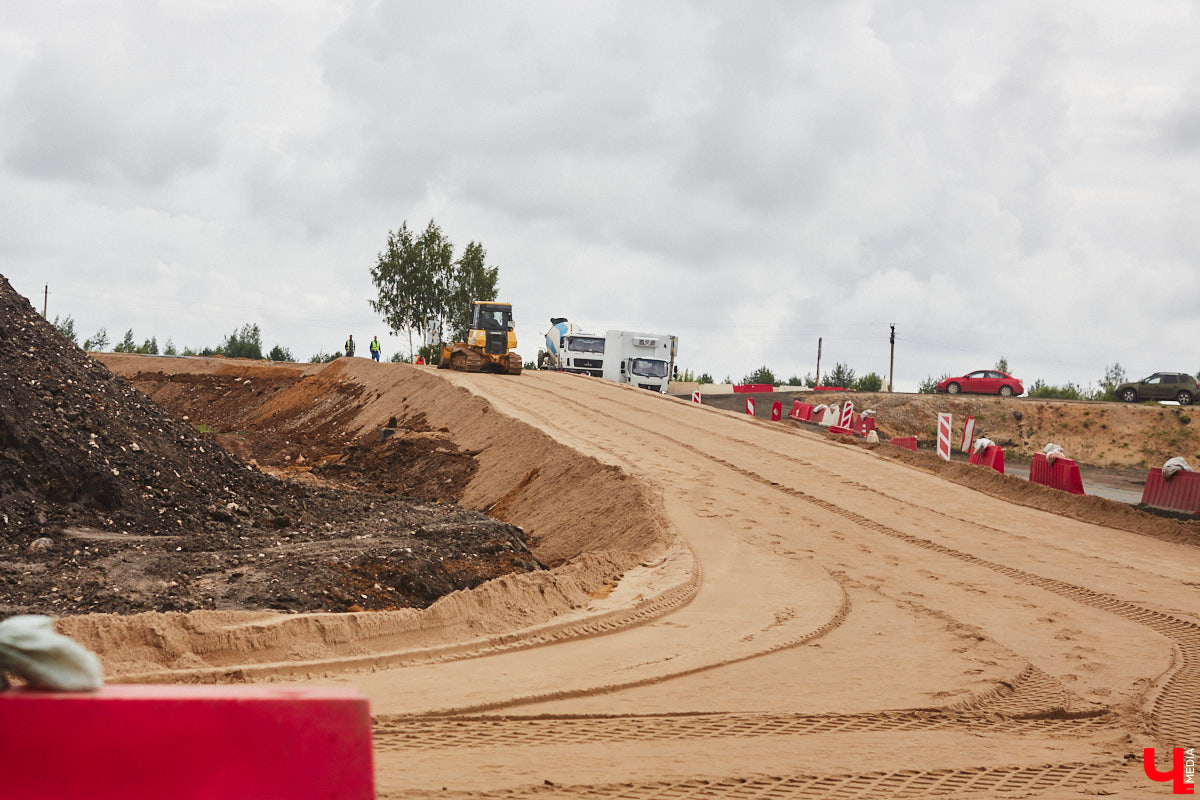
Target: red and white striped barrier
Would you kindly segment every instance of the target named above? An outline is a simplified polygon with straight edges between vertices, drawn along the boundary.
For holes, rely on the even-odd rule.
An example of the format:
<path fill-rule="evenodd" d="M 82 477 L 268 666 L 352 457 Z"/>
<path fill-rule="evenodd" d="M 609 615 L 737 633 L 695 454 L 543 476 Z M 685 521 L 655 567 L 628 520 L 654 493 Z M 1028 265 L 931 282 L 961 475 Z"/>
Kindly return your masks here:
<path fill-rule="evenodd" d="M 746 414 L 753 416 L 755 415 L 755 403 L 753 398 L 748 397 L 746 400 Z"/>
<path fill-rule="evenodd" d="M 772 403 L 771 416 L 771 421 L 781 421 L 782 417 L 782 404 L 779 400 Z"/>
<path fill-rule="evenodd" d="M 960 449 L 962 453 L 968 453 L 970 445 L 973 440 L 973 435 L 976 421 L 974 416 L 967 416 L 965 423 L 963 435 Z"/>
<path fill-rule="evenodd" d="M 853 422 L 853 416 L 854 412 L 853 403 L 851 400 L 846 400 L 842 407 L 840 419 L 837 426 L 844 428 L 850 428 Z"/>
<path fill-rule="evenodd" d="M 697 404 L 701 404 L 701 395 L 699 390 L 697 390 L 692 393 L 692 402 Z"/>
<path fill-rule="evenodd" d="M 943 459 L 948 461 L 951 460 L 951 413 L 938 413 L 938 420 L 937 454 Z"/>

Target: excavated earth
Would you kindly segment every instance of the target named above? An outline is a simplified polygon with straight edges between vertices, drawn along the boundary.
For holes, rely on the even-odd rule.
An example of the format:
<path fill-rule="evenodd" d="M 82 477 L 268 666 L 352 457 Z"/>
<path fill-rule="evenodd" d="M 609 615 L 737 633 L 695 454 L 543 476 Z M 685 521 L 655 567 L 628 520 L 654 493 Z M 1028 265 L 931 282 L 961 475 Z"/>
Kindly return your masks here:
<path fill-rule="evenodd" d="M 253 406 L 246 398 L 269 399 L 301 379 L 302 370 L 278 370 L 260 387 L 252 368 L 245 377 L 200 379 L 196 384 L 167 384 L 183 394 L 163 393 L 174 415 L 60 336 L 0 278 L 0 612 L 65 614 L 212 609 L 322 611 L 424 607 L 442 596 L 508 573 L 541 569 L 520 528 L 454 505 L 475 468 L 472 457 L 426 426 L 419 415 L 391 421 L 382 442 L 379 427 L 356 440 L 329 439 L 352 410 L 360 388 L 316 377 L 287 420 L 305 415 L 296 450 L 312 441 L 323 447 L 315 472 L 329 479 L 299 483 L 263 473 L 243 459 L 258 456 L 266 464 L 290 465 L 291 444 L 269 433 L 251 443 L 232 429 Z M 308 402 L 321 395 L 329 416 Z"/>
<path fill-rule="evenodd" d="M 23 301 L 5 305 L 0 321 L 4 608 L 56 614 L 58 628 L 93 649 L 114 681 L 334 683 L 356 687 L 372 704 L 376 787 L 380 798 L 967 798 L 1157 798 L 1172 791 L 1142 770 L 1144 747 L 1167 769 L 1171 751 L 1200 741 L 1200 521 L 1161 517 L 1100 497 L 1076 497 L 926 453 L 859 444 L 789 421 L 775 423 L 593 379 L 530 371 L 518 376 L 463 374 L 355 359 L 308 365 L 104 354 L 99 363 L 58 340 Z M 1124 415 L 1186 448 L 1187 410 L 1116 406 L 1103 419 L 1023 400 L 996 413 L 1022 412 L 1031 440 L 1059 441 L 1072 454 L 1120 450 Z M 417 575 L 455 576 L 460 562 L 491 567 L 499 577 L 440 584 L 417 601 L 384 605 Z M 897 434 L 922 433 L 927 411 L 897 408 L 878 417 Z M 1008 437 L 990 420 L 980 433 Z"/>

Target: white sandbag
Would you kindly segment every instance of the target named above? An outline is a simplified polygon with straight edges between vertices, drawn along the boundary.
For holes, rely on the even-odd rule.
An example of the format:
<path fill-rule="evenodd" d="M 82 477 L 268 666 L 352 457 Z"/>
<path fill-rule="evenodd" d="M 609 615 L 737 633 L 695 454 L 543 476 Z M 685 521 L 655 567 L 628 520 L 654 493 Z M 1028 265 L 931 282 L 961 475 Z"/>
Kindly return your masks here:
<path fill-rule="evenodd" d="M 993 446 L 995 443 L 991 440 L 984 437 L 980 437 L 976 439 L 973 448 L 973 452 L 977 454 L 986 451 L 988 447 Z"/>
<path fill-rule="evenodd" d="M 873 444 L 878 443 L 879 437 L 875 429 L 873 429 L 867 432 L 866 438 L 866 442 Z"/>
<path fill-rule="evenodd" d="M 1047 459 L 1048 463 L 1053 464 L 1057 458 L 1067 458 L 1061 446 L 1053 443 L 1049 443 L 1042 449 Z"/>
<path fill-rule="evenodd" d="M 1169 480 L 1177 473 L 1181 471 L 1186 471 L 1190 472 L 1194 471 L 1183 457 L 1175 457 L 1167 461 L 1162 468 L 1162 473 L 1165 480 Z"/>
<path fill-rule="evenodd" d="M 33 688 L 69 691 L 86 691 L 100 689 L 104 682 L 99 659 L 90 651 L 72 639 L 55 632 L 51 617 L 39 615 L 20 615 L 0 622 L 0 682 L 5 673 L 23 678 Z"/>

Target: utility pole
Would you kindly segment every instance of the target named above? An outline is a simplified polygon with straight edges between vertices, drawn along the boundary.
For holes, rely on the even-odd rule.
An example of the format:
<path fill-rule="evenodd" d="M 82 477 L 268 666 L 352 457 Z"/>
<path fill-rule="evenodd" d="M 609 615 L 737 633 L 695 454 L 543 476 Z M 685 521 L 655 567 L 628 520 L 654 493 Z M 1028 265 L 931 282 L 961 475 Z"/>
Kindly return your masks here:
<path fill-rule="evenodd" d="M 888 391 L 890 394 L 893 390 L 894 362 L 895 336 L 895 324 L 890 325 L 891 330 L 890 339 L 891 351 L 890 358 Z"/>
<path fill-rule="evenodd" d="M 43 318 L 47 318 L 48 302 L 48 284 L 45 284 L 44 295 Z"/>
<path fill-rule="evenodd" d="M 822 339 L 820 336 L 818 342 L 817 362 L 816 369 L 816 385 L 821 386 L 820 377 L 820 367 L 822 343 Z"/>

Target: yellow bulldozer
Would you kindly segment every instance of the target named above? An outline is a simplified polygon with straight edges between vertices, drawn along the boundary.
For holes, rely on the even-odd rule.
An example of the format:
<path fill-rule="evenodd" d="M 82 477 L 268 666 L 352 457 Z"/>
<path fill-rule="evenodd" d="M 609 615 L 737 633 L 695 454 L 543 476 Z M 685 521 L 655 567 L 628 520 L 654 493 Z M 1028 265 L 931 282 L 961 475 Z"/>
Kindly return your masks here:
<path fill-rule="evenodd" d="M 470 372 L 490 371 L 513 375 L 521 374 L 522 369 L 521 357 L 513 351 L 517 343 L 513 325 L 511 304 L 486 301 L 473 301 L 470 326 L 465 341 L 442 346 L 438 368 Z"/>

